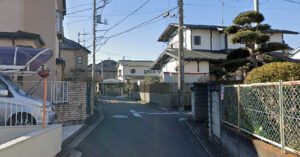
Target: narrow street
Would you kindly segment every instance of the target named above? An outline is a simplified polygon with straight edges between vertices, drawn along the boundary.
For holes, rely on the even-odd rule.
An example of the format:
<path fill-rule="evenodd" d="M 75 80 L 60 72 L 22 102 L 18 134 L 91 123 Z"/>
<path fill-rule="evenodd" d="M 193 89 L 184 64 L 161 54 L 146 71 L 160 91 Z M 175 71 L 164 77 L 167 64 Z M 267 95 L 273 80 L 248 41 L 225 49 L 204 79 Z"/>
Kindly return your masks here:
<path fill-rule="evenodd" d="M 180 114 L 177 112 L 169 112 L 156 109 L 154 107 L 141 104 L 137 101 L 133 101 L 123 98 L 104 98 L 101 102 L 105 117 L 102 123 L 86 138 L 80 144 L 76 149 L 82 152 L 84 157 L 142 157 L 140 156 L 147 157 L 197 157 L 202 156 L 204 157 L 209 156 L 207 154 L 197 142 L 185 125 L 183 121 L 184 119 L 189 117 L 189 114 Z"/>

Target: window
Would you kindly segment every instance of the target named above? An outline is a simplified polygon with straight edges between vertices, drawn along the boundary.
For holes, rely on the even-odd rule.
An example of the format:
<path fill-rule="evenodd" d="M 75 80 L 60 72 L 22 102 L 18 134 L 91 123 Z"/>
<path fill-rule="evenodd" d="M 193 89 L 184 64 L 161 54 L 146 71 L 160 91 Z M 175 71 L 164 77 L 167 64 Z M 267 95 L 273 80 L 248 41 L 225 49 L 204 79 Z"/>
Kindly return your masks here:
<path fill-rule="evenodd" d="M 79 56 L 77 59 L 77 63 L 80 64 L 82 64 L 82 56 Z"/>
<path fill-rule="evenodd" d="M 129 71 L 133 74 L 137 73 L 136 72 L 136 69 L 132 69 Z"/>
<path fill-rule="evenodd" d="M 201 36 L 194 36 L 194 45 L 201 45 Z"/>
<path fill-rule="evenodd" d="M 144 74 L 153 73 L 157 72 L 154 70 L 144 70 Z"/>
<path fill-rule="evenodd" d="M 57 32 L 62 33 L 62 13 L 58 12 L 57 13 L 57 24 L 56 22 L 57 26 L 56 24 L 57 30 Z"/>

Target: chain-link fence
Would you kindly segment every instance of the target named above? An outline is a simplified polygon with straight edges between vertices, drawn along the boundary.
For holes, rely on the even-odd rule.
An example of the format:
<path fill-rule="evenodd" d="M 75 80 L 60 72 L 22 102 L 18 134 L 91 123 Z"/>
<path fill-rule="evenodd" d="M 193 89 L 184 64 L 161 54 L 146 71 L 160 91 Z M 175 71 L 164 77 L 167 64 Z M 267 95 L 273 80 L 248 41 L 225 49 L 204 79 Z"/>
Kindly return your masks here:
<path fill-rule="evenodd" d="M 298 80 L 293 82 L 281 82 L 238 85 L 228 85 L 224 86 L 224 95 L 222 111 L 223 122 L 237 128 L 241 131 L 245 132 L 282 148 L 282 151 L 288 150 L 296 153 L 300 153 L 300 83 Z"/>

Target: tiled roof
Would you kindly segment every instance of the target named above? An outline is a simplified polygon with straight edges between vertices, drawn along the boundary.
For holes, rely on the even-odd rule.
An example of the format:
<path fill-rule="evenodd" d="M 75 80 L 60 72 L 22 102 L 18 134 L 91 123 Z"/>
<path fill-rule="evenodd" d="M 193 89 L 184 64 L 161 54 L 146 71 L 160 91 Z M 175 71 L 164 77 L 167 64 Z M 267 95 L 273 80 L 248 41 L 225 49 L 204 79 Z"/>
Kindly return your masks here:
<path fill-rule="evenodd" d="M 60 47 L 61 45 L 61 49 L 66 50 L 78 50 L 83 49 L 87 51 L 89 54 L 90 52 L 90 50 L 89 50 L 85 47 L 74 41 L 66 38 L 64 36 L 64 41 L 65 42 L 61 43 Z"/>
<path fill-rule="evenodd" d="M 95 71 L 100 71 L 98 72 L 102 71 L 102 63 L 103 65 L 103 71 L 106 72 L 116 72 L 117 70 L 117 66 L 116 68 L 117 62 L 113 60 L 105 60 L 101 62 L 97 64 L 96 63 L 96 67 Z M 88 67 L 88 68 L 90 71 L 92 67 L 91 63 Z"/>
<path fill-rule="evenodd" d="M 18 32 L 0 32 L 0 38 L 18 39 L 28 39 L 37 40 L 39 41 L 41 45 L 45 45 L 45 42 L 44 41 L 39 34 L 32 33 L 20 31 L 16 31 Z"/>
<path fill-rule="evenodd" d="M 133 67 L 150 67 L 154 62 L 155 61 L 141 60 L 120 60 L 119 59 L 118 64 L 124 65 L 122 66 Z"/>
<path fill-rule="evenodd" d="M 226 59 L 227 54 L 221 51 L 212 51 L 214 52 L 208 51 L 189 50 L 184 50 L 184 60 L 187 61 L 222 61 Z M 151 67 L 151 68 L 155 69 L 159 69 L 160 67 L 161 60 L 163 60 L 167 58 L 167 57 L 178 58 L 178 49 L 173 48 L 171 49 L 167 49 L 162 53 Z"/>

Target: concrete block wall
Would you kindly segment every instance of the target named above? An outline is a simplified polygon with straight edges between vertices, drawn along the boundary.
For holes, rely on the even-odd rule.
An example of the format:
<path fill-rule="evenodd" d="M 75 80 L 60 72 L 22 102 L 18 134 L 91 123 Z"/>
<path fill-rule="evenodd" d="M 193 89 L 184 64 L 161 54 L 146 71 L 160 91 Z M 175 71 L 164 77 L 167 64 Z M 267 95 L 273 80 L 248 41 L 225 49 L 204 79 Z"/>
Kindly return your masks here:
<path fill-rule="evenodd" d="M 78 121 L 84 121 L 88 116 L 87 111 L 86 113 L 87 97 L 87 92 L 86 94 L 87 88 L 87 83 L 85 82 L 69 82 L 68 93 L 68 103 L 55 104 L 55 108 L 57 113 L 57 121 L 63 123 L 63 122 Z"/>
<path fill-rule="evenodd" d="M 221 129 L 221 109 L 220 90 L 220 86 L 217 84 L 210 84 L 208 87 L 208 105 L 209 123 L 209 134 L 214 136 L 220 139 Z"/>

